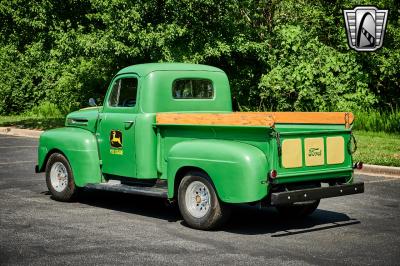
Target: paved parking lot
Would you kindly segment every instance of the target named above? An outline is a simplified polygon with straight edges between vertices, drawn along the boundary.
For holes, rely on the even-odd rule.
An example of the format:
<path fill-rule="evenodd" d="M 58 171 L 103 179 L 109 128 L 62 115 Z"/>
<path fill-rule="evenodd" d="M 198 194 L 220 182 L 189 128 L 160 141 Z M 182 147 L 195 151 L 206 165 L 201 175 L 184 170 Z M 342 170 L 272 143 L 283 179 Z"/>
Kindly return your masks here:
<path fill-rule="evenodd" d="M 273 209 L 259 209 L 252 207 L 240 206 L 236 208 L 228 224 L 220 230 L 212 232 L 196 231 L 185 226 L 177 209 L 165 206 L 162 200 L 151 198 L 102 192 L 88 191 L 77 202 L 71 203 L 56 202 L 49 197 L 43 174 L 34 174 L 37 140 L 33 139 L 0 135 L 0 265 L 19 264 L 133 264 L 140 265 L 155 264 L 206 265 L 210 264 L 307 265 L 400 265 L 400 178 L 357 176 L 356 180 L 366 181 L 365 194 L 323 200 L 319 208 L 313 215 L 301 222 L 282 220 Z"/>

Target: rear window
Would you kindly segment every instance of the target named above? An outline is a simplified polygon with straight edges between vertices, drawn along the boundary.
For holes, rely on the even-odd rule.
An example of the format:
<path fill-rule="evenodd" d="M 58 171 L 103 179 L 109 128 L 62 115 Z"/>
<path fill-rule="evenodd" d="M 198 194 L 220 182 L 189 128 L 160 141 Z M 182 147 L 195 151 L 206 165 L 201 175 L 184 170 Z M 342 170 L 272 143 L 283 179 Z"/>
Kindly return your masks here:
<path fill-rule="evenodd" d="M 214 89 L 211 80 L 205 79 L 178 79 L 173 82 L 172 89 L 172 94 L 174 99 L 210 99 L 214 98 Z"/>

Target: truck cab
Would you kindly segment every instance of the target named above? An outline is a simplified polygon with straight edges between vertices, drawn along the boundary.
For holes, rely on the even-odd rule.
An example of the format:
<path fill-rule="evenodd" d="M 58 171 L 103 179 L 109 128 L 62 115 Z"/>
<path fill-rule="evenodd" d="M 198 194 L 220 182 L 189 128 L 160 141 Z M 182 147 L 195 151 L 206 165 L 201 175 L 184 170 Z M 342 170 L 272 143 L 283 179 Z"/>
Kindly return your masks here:
<path fill-rule="evenodd" d="M 83 187 L 165 198 L 171 201 L 177 201 L 183 218 L 191 227 L 207 230 L 221 225 L 229 215 L 232 205 L 240 203 L 259 203 L 266 206 L 275 206 L 282 214 L 295 216 L 311 214 L 317 207 L 320 199 L 363 192 L 363 183 L 353 183 L 353 167 L 360 167 L 361 163 L 354 164 L 351 156 L 354 139 L 351 133 L 351 126 L 354 118 L 351 113 L 247 112 L 233 112 L 228 78 L 221 69 L 205 65 L 173 63 L 135 65 L 122 69 L 112 80 L 102 105 L 82 109 L 67 115 L 65 127 L 46 131 L 41 135 L 39 143 L 37 172 L 46 172 L 46 183 L 54 198 L 63 201 L 71 201 Z"/>

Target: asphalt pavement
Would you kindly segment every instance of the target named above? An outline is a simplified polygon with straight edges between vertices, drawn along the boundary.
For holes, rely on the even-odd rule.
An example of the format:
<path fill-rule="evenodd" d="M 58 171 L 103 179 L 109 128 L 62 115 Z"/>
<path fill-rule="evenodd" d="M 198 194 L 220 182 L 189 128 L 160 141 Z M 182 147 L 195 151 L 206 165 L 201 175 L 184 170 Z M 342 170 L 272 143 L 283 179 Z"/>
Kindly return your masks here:
<path fill-rule="evenodd" d="M 169 207 L 160 199 L 107 192 L 87 191 L 74 203 L 63 203 L 52 200 L 45 183 L 44 174 L 34 174 L 34 168 L 37 158 L 37 139 L 0 135 L 0 265 L 35 265 L 64 264 L 77 265 L 88 264 L 105 265 L 116 264 L 151 265 L 155 264 L 194 265 L 218 265 L 222 264 L 237 265 L 383 265 L 400 265 L 400 178 L 357 175 L 356 180 L 365 182 L 365 193 L 356 195 L 322 200 L 319 208 L 314 214 L 302 221 L 292 221 L 281 218 L 274 209 L 259 209 L 255 207 L 240 206 L 236 207 L 229 222 L 220 230 L 208 232 L 194 230 L 186 226 L 177 208 Z"/>

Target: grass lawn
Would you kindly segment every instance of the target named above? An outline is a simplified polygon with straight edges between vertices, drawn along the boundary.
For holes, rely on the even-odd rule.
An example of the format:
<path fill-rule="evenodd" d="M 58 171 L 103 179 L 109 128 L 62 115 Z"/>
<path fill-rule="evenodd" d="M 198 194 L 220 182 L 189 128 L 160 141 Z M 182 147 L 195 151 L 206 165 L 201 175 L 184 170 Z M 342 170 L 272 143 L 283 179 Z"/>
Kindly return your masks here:
<path fill-rule="evenodd" d="M 396 166 L 400 167 L 400 134 L 390 134 L 378 132 L 354 131 L 357 142 L 358 149 L 354 155 L 354 161 L 361 161 L 368 164 L 372 164 L 392 166 Z M 47 129 L 64 126 L 65 118 L 61 117 L 49 118 L 44 118 L 20 116 L 4 116 L 0 118 L 0 126 L 14 126 L 20 128 L 25 128 L 46 130 Z"/>
<path fill-rule="evenodd" d="M 45 130 L 53 128 L 60 127 L 64 126 L 65 121 L 65 117 L 57 117 L 45 118 L 41 117 L 21 116 L 0 116 L 0 127 L 13 126 L 19 128 Z"/>
<path fill-rule="evenodd" d="M 395 166 L 400 167 L 400 134 L 391 134 L 379 132 L 375 132 L 355 131 L 354 134 L 356 138 L 358 148 L 354 156 L 354 161 L 361 161 L 368 164 L 384 165 L 391 166 Z"/>

